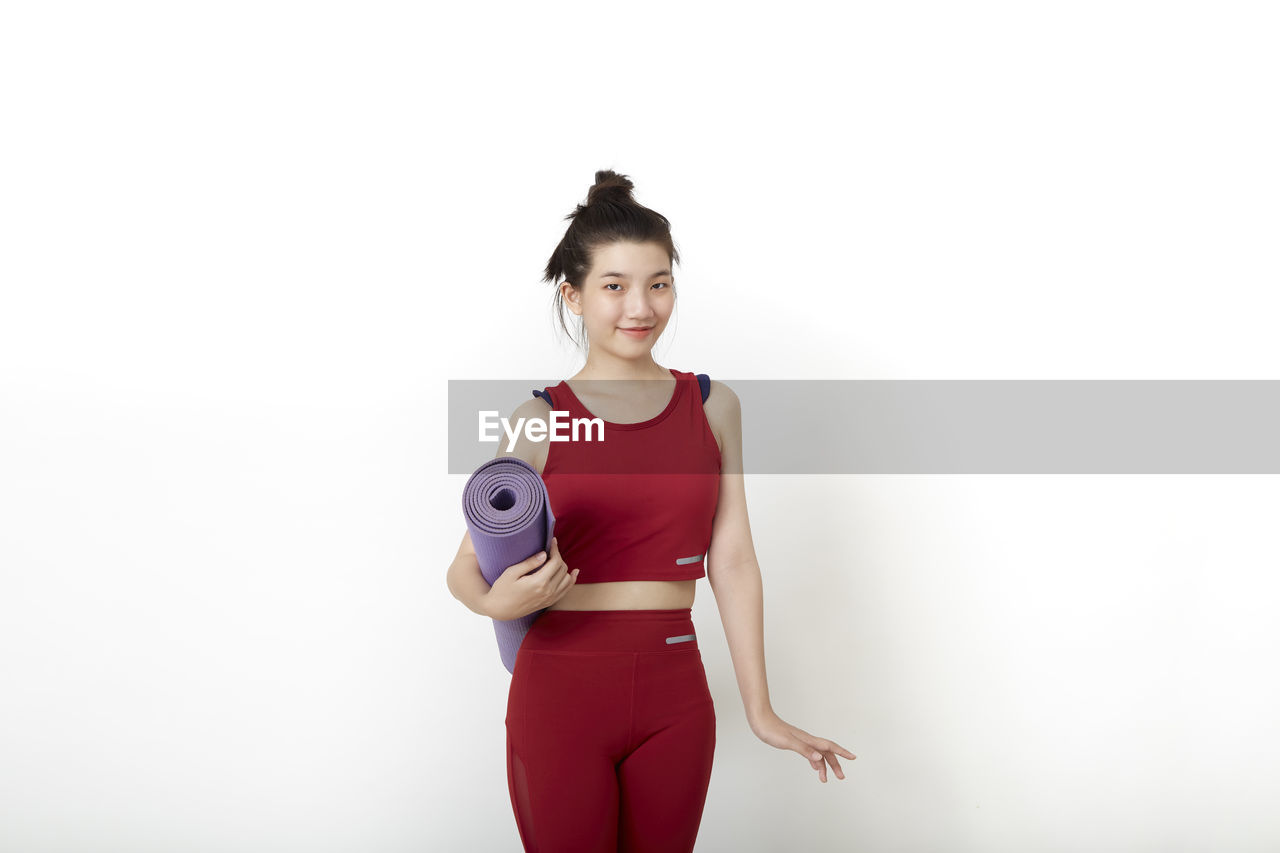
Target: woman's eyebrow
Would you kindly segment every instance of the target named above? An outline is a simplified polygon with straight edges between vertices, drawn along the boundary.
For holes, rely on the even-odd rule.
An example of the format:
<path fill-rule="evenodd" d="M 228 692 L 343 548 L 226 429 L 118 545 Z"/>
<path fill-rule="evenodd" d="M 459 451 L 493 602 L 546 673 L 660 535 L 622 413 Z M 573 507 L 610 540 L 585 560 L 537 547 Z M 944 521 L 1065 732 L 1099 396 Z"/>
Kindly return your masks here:
<path fill-rule="evenodd" d="M 627 278 L 624 274 L 617 272 L 606 272 L 601 277 L 620 277 Z M 657 277 L 671 274 L 669 270 L 664 269 L 655 273 L 650 277 Z"/>

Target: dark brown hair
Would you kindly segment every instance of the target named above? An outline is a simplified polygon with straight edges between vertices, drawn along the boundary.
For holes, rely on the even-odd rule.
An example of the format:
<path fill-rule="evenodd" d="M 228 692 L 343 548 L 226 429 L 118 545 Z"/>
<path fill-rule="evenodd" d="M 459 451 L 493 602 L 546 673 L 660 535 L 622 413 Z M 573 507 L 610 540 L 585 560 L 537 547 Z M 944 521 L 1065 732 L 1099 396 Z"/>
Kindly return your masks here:
<path fill-rule="evenodd" d="M 553 310 L 557 311 L 561 326 L 578 347 L 585 350 L 585 341 L 576 338 L 565 322 L 565 306 L 559 292 L 560 279 L 567 281 L 580 292 L 591 267 L 595 250 L 618 241 L 657 243 L 666 250 L 673 265 L 679 263 L 679 255 L 670 233 L 670 223 L 666 217 L 636 202 L 631 191 L 635 187 L 630 179 L 611 170 L 600 170 L 595 173 L 595 184 L 589 189 L 586 203 L 577 205 L 574 211 L 566 216 L 571 222 L 548 262 L 541 280 L 556 285 Z M 674 292 L 675 284 L 673 274 L 672 287 Z"/>

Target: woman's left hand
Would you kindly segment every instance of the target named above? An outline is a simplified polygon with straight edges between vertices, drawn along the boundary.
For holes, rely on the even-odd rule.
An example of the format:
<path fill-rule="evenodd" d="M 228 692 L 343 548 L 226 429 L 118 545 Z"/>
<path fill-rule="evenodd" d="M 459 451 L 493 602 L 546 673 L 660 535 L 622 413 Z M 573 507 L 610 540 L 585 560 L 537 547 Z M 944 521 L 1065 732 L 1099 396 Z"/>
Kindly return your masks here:
<path fill-rule="evenodd" d="M 793 750 L 804 756 L 819 773 L 820 782 L 827 782 L 826 765 L 830 763 L 837 777 L 843 780 L 845 777 L 836 756 L 842 756 L 853 761 L 857 756 L 832 741 L 811 735 L 803 730 L 789 724 L 775 714 L 769 714 L 752 723 L 751 728 L 760 740 L 776 748 Z"/>

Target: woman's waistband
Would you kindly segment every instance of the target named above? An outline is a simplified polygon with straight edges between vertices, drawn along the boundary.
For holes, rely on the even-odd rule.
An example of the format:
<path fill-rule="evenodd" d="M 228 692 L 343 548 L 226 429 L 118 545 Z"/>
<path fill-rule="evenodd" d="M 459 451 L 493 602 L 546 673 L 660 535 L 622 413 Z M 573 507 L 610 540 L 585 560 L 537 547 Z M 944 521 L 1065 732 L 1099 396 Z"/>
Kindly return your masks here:
<path fill-rule="evenodd" d="M 532 623 L 521 645 L 522 650 L 584 653 L 675 652 L 698 648 L 690 607 L 677 609 L 603 610 L 544 610 Z"/>

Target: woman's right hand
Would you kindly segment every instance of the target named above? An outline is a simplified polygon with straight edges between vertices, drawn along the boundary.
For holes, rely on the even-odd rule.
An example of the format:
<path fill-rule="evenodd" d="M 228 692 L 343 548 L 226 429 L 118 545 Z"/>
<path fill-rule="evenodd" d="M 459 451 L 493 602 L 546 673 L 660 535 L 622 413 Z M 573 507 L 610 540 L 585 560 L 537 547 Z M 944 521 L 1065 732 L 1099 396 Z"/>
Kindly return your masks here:
<path fill-rule="evenodd" d="M 550 557 L 543 551 L 505 569 L 482 599 L 486 615 L 500 621 L 516 619 L 545 608 L 562 598 L 575 583 L 579 570 L 567 571 L 567 566 L 560 556 L 557 539 L 552 537 Z"/>

